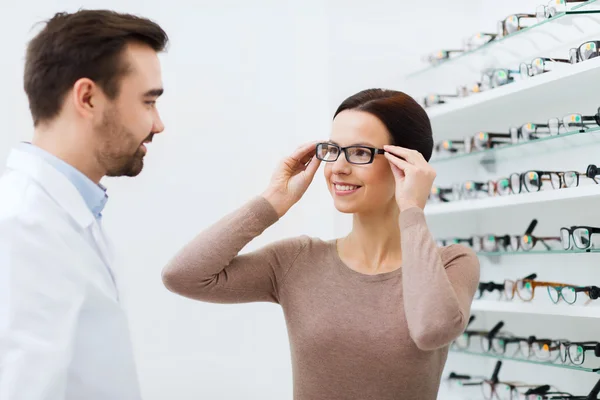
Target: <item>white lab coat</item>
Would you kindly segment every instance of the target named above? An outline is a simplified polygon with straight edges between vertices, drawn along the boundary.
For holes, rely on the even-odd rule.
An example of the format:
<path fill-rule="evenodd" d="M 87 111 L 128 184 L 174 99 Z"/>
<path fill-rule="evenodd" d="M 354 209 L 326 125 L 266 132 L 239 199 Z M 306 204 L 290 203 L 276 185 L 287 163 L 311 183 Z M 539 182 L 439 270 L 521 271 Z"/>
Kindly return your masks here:
<path fill-rule="evenodd" d="M 117 289 L 111 270 L 111 250 L 101 228 L 74 185 L 61 173 L 36 155 L 13 149 L 7 161 L 7 171 L 0 180 L 0 400 L 140 400 L 139 388 L 126 316 L 119 302 Z"/>

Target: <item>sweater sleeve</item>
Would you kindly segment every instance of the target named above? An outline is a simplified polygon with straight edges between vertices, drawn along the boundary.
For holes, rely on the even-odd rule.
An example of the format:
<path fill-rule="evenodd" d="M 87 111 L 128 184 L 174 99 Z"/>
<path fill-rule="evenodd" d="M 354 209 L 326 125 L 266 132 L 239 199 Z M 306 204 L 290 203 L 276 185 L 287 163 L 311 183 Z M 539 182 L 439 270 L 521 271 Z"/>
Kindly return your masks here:
<path fill-rule="evenodd" d="M 433 350 L 447 345 L 464 331 L 470 315 L 470 307 L 479 282 L 479 262 L 475 253 L 465 246 L 453 245 L 442 248 L 438 247 L 427 226 L 423 210 L 416 206 L 401 213 L 400 220 L 402 248 L 403 287 L 405 310 L 409 331 L 414 342 L 423 351 Z"/>
<path fill-rule="evenodd" d="M 239 252 L 252 240 L 278 220 L 277 213 L 269 202 L 262 197 L 258 197 L 226 216 L 198 235 L 178 252 L 163 269 L 162 274 L 163 283 L 170 291 L 197 300 L 216 303 L 270 302 L 279 303 L 279 291 L 287 273 L 298 255 L 307 242 L 304 238 L 296 238 L 278 241 L 252 252 L 240 255 Z"/>

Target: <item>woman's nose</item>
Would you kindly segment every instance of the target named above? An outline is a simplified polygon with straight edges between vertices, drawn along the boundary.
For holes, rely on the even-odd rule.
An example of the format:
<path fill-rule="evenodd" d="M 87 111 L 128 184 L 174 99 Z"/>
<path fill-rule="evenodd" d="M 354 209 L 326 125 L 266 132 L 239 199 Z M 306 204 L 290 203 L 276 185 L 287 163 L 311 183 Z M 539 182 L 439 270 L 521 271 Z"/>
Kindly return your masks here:
<path fill-rule="evenodd" d="M 342 152 L 337 159 L 333 164 L 332 168 L 332 172 L 336 174 L 349 174 L 351 170 L 351 165 L 347 160 L 344 152 Z"/>

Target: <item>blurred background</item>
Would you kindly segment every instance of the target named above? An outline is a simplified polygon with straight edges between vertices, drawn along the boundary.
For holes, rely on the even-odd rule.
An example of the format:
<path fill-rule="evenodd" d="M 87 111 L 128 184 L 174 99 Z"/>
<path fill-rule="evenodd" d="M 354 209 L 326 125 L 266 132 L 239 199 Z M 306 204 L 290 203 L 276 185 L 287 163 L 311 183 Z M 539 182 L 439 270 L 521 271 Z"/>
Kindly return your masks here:
<path fill-rule="evenodd" d="M 105 179 L 110 198 L 105 213 L 105 224 L 119 254 L 118 276 L 129 318 L 144 399 L 292 399 L 292 383 L 290 354 L 284 318 L 279 307 L 271 304 L 222 305 L 202 304 L 173 295 L 162 286 L 161 269 L 174 253 L 194 235 L 265 189 L 277 162 L 304 142 L 328 138 L 333 112 L 345 98 L 361 90 L 376 87 L 400 90 L 419 97 L 437 89 L 429 78 L 417 81 L 406 76 L 429 66 L 421 58 L 437 50 L 460 48 L 465 38 L 477 32 L 496 32 L 497 22 L 514 13 L 534 12 L 543 0 L 429 0 L 420 2 L 400 0 L 262 0 L 182 1 L 130 0 L 74 1 L 30 0 L 17 3 L 1 0 L 0 37 L 4 38 L 0 69 L 0 118 L 4 132 L 0 137 L 0 161 L 4 161 L 13 143 L 30 139 L 33 128 L 22 86 L 24 52 L 28 40 L 37 32 L 38 24 L 60 11 L 105 8 L 137 14 L 156 20 L 168 33 L 171 40 L 168 52 L 161 55 L 165 93 L 157 105 L 167 129 L 150 144 L 143 174 L 135 178 Z M 337 214 L 326 189 L 321 170 L 303 200 L 278 223 L 250 244 L 245 252 L 280 238 L 305 234 L 328 239 L 346 234 L 350 226 L 348 216 Z M 478 329 L 491 329 L 500 318 L 512 319 L 511 329 L 526 337 L 535 326 L 552 337 L 552 328 L 561 326 L 599 336 L 597 320 L 551 316 L 503 315 L 501 309 L 497 314 L 478 316 Z M 571 390 L 587 393 L 597 378 L 595 374 L 505 361 L 503 376 L 523 380 L 560 382 Z M 450 354 L 447 370 L 490 377 L 496 360 Z M 464 213 L 430 223 L 444 237 L 455 235 L 454 227 L 466 227 Z M 441 130 L 448 126 L 458 133 L 461 123 L 474 116 L 434 121 L 434 136 L 448 138 Z M 471 167 L 442 165 L 436 167 L 441 181 Z M 491 267 L 482 262 L 482 278 L 503 280 L 498 263 Z M 435 75 L 437 87 L 457 87 L 451 71 Z M 569 93 L 586 92 L 591 99 L 597 91 L 598 81 L 590 80 L 588 85 L 565 89 Z M 497 224 L 508 224 L 512 214 L 489 211 L 488 217 Z M 467 398 L 460 392 L 449 392 L 450 385 L 443 383 L 440 399 Z M 508 260 L 515 279 L 526 259 Z M 565 98 L 543 96 L 539 101 L 565 105 Z M 484 109 L 475 120 L 480 124 L 495 111 Z M 493 129 L 499 124 L 476 128 L 472 118 L 471 130 Z M 508 101 L 499 108 L 511 105 L 518 111 L 525 107 Z M 566 161 L 579 158 L 577 150 L 568 153 Z M 504 165 L 520 170 L 518 160 Z M 588 273 L 585 278 L 600 280 L 597 273 Z M 557 261 L 557 270 L 567 264 L 564 258 Z M 527 209 L 514 218 L 527 219 Z M 565 206 L 558 206 L 552 213 L 561 213 Z M 545 258 L 526 262 L 549 263 Z M 592 203 L 587 213 L 600 209 Z M 517 223 L 521 231 L 528 221 Z"/>

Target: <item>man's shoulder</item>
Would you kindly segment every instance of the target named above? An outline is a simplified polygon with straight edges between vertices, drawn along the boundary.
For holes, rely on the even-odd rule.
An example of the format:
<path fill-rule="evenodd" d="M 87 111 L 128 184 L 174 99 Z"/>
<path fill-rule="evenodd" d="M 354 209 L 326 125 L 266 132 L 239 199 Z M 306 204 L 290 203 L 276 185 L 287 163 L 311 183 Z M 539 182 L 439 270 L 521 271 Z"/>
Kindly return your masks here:
<path fill-rule="evenodd" d="M 33 224 L 43 224 L 55 222 L 63 214 L 57 204 L 44 189 L 33 180 L 25 175 L 15 171 L 7 171 L 0 179 L 0 224 L 12 223 Z"/>

